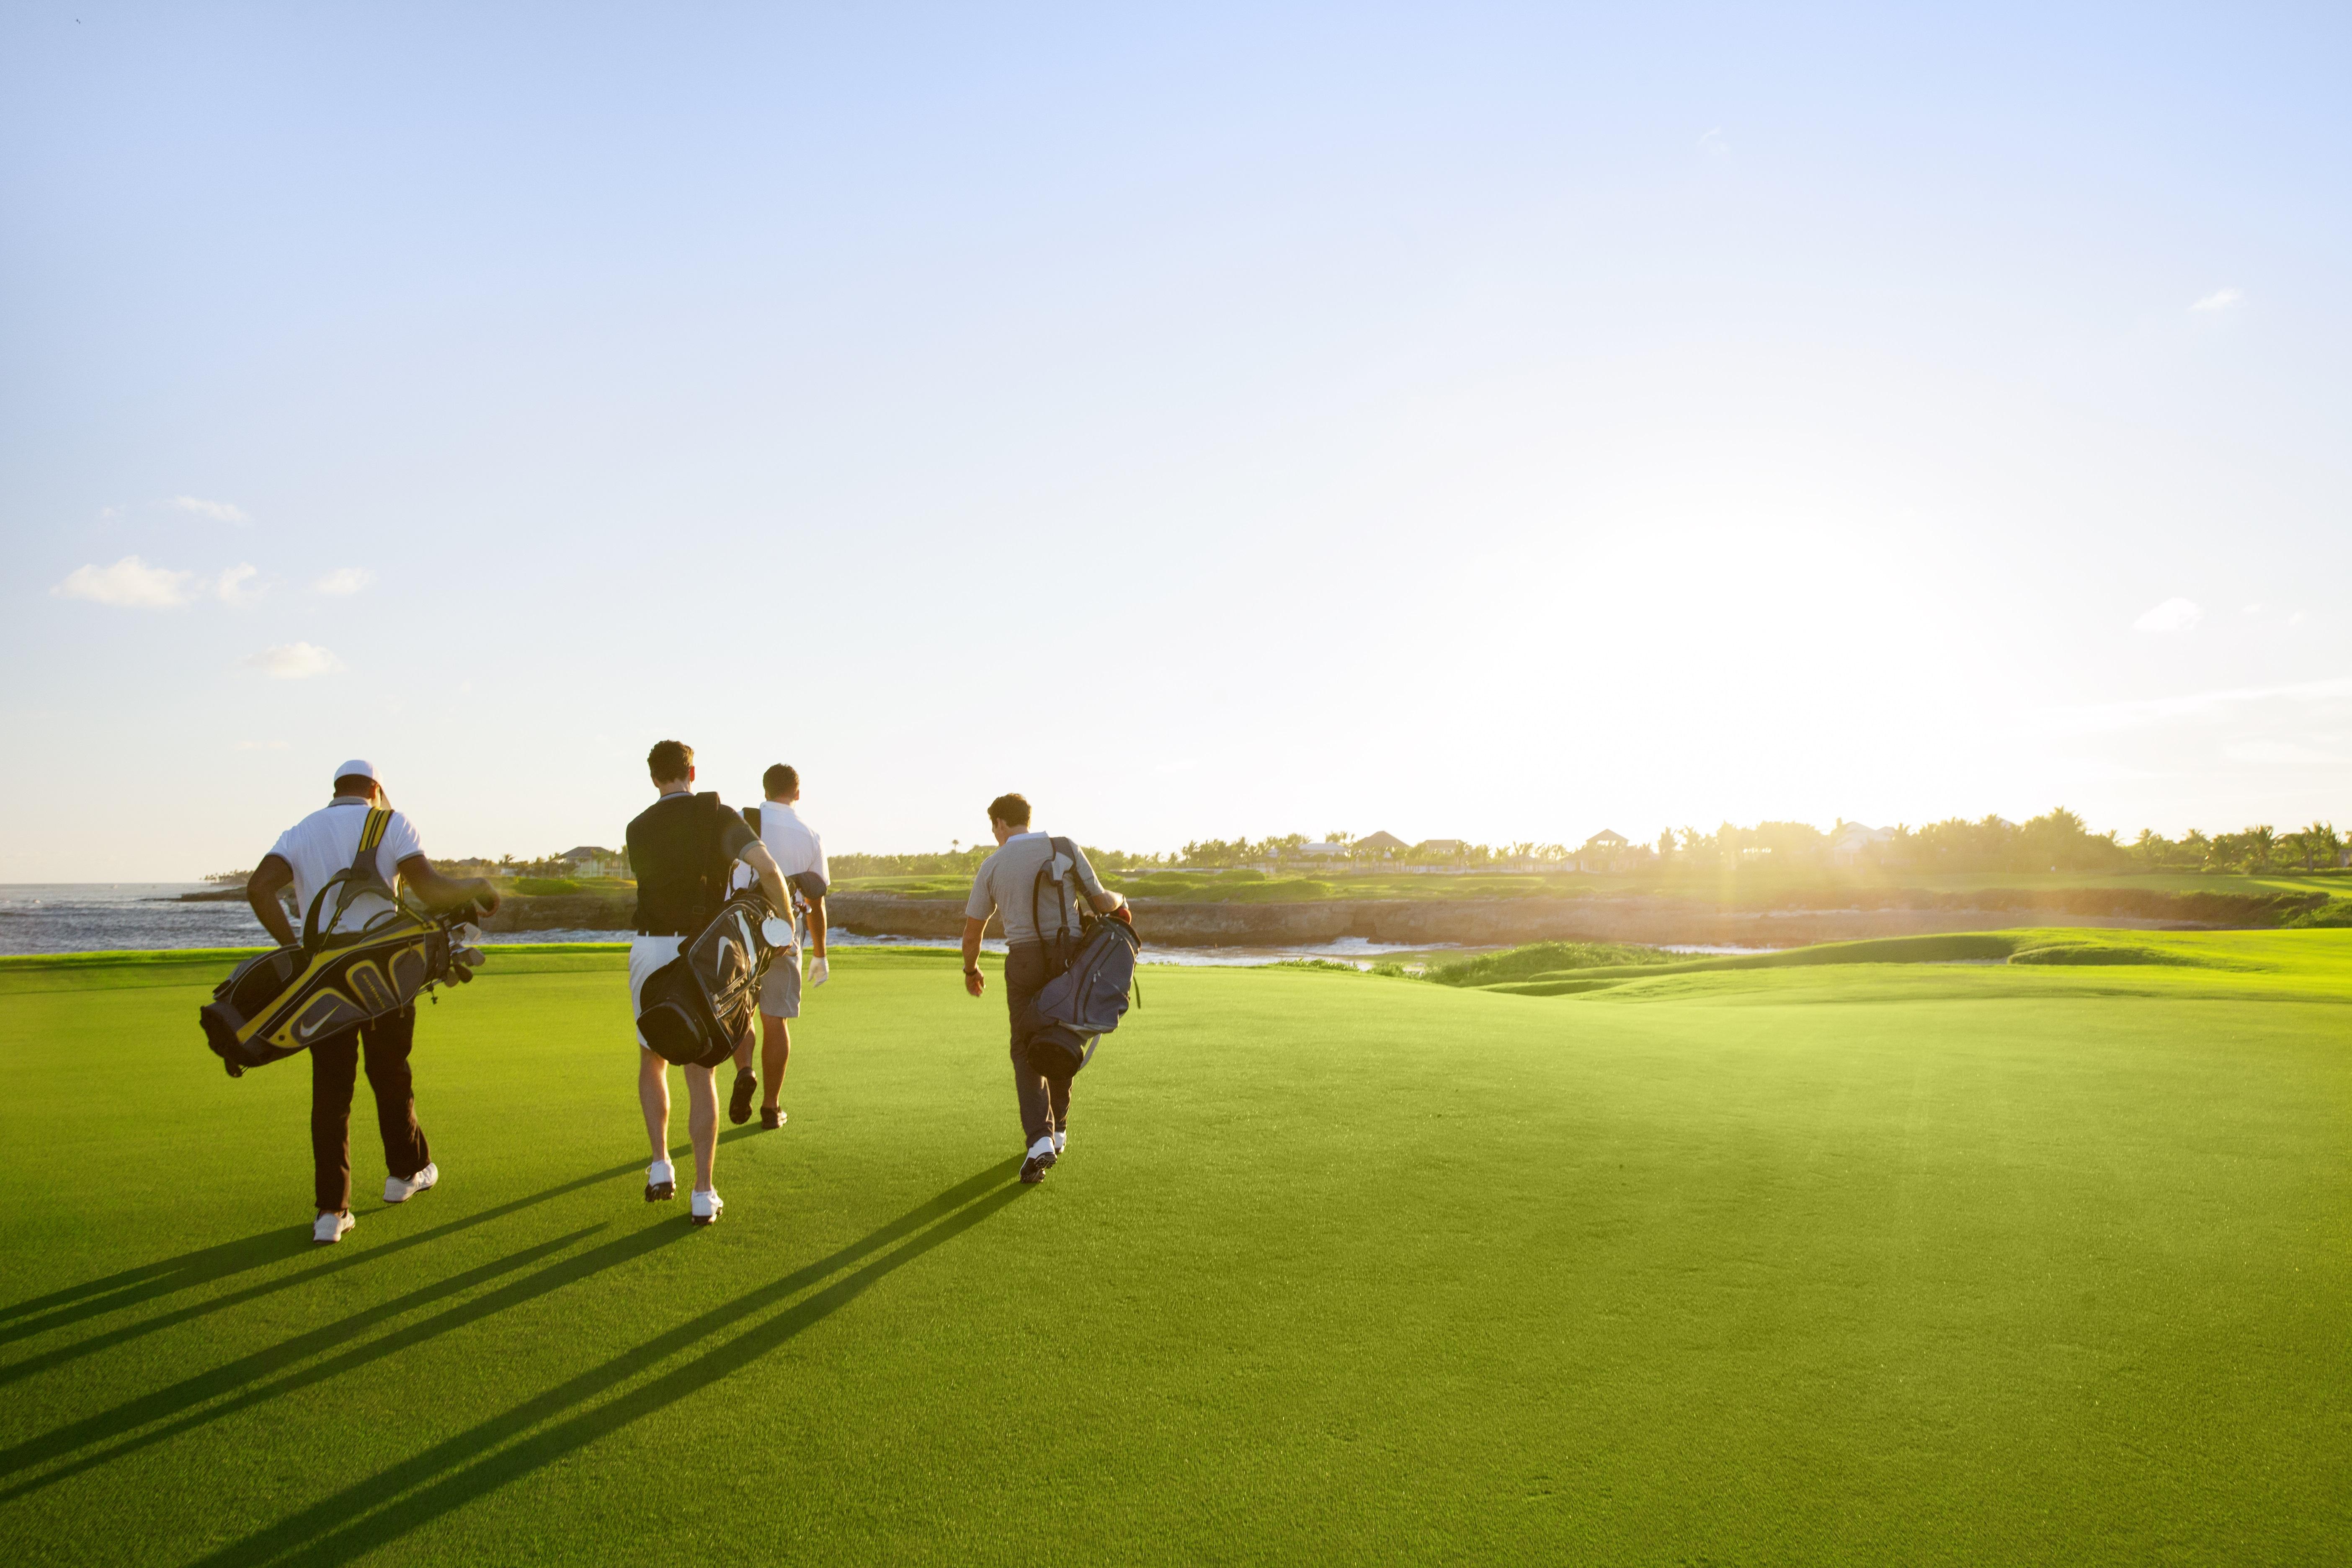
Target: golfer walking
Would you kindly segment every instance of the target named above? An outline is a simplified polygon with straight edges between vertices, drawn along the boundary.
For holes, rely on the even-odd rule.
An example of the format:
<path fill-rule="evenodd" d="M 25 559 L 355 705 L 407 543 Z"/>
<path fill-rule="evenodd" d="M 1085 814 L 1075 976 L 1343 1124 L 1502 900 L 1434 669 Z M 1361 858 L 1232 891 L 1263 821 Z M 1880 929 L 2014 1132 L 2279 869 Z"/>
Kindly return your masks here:
<path fill-rule="evenodd" d="M 821 837 L 796 813 L 801 789 L 797 769 L 781 763 L 766 769 L 762 782 L 764 800 L 758 816 L 758 833 L 793 894 L 791 947 L 775 953 L 761 984 L 758 1007 L 761 1032 L 761 1071 L 756 1080 L 751 1070 L 753 1042 L 748 1033 L 737 1048 L 729 1119 L 738 1125 L 749 1121 L 754 1087 L 760 1088 L 761 1128 L 778 1130 L 788 1120 L 778 1100 L 791 1052 L 790 1022 L 799 1016 L 803 992 L 802 949 L 805 944 L 810 959 L 808 984 L 822 986 L 828 978 L 824 897 L 829 879 Z M 735 879 L 742 882 L 746 868 L 739 862 Z"/>
<path fill-rule="evenodd" d="M 1105 889 L 1081 850 L 1072 844 L 1067 858 L 1058 855 L 1046 833 L 1030 830 L 1031 807 L 1020 794 L 1006 794 L 989 804 L 990 828 L 999 847 L 981 866 L 968 900 L 961 946 L 965 989 L 975 999 L 984 994 L 985 983 L 977 963 L 983 933 L 992 914 L 1000 917 L 1008 948 L 1004 970 L 1012 1062 L 1026 1151 L 1020 1181 L 1037 1184 L 1066 1149 L 1072 1079 L 1058 1069 L 1051 1076 L 1034 1062 L 1028 1044 L 1042 1024 L 1034 1006 L 1037 994 L 1066 963 L 1077 935 L 1078 915 L 1073 908 L 1065 924 L 1063 900 L 1052 892 L 1035 897 L 1042 872 L 1074 878 L 1097 912 L 1129 919 L 1123 896 Z"/>
<path fill-rule="evenodd" d="M 352 1229 L 349 1121 L 361 1059 L 373 1095 L 387 1171 L 383 1200 L 395 1205 L 435 1185 L 440 1177 L 415 1112 L 410 1065 L 415 1016 L 414 1004 L 320 1039 L 309 1047 L 312 1075 L 311 1127 L 316 1210 L 313 1241 L 334 1244 Z M 374 767 L 365 759 L 352 759 L 336 769 L 331 800 L 285 831 L 248 879 L 246 897 L 258 920 L 282 947 L 299 940 L 278 897 L 289 885 L 304 911 L 331 878 L 353 866 L 371 809 L 385 801 Z M 425 857 L 418 831 L 404 814 L 393 810 L 376 853 L 376 870 L 388 887 L 399 880 L 429 907 L 446 910 L 473 900 L 486 912 L 496 910 L 500 896 L 485 879 L 452 879 L 437 873 Z M 353 898 L 342 929 L 356 931 L 391 908 L 381 894 L 368 890 Z"/>
<path fill-rule="evenodd" d="M 632 1020 L 642 1012 L 641 989 L 653 973 L 679 956 L 683 944 L 708 926 L 728 899 L 731 867 L 739 858 L 751 866 L 773 907 L 787 908 L 786 889 L 772 858 L 740 816 L 710 794 L 695 795 L 692 749 L 675 740 L 656 743 L 646 760 L 658 799 L 628 825 L 625 840 L 637 883 L 635 933 L 628 954 Z M 652 1156 L 645 1194 L 647 1202 L 667 1201 L 675 1196 L 675 1173 L 669 1156 L 670 1093 L 666 1062 L 638 1033 L 640 1100 Z M 712 1068 L 686 1064 L 685 1072 L 697 1173 L 688 1216 L 698 1226 L 715 1222 L 724 1207 L 712 1184 L 719 1117 Z"/>

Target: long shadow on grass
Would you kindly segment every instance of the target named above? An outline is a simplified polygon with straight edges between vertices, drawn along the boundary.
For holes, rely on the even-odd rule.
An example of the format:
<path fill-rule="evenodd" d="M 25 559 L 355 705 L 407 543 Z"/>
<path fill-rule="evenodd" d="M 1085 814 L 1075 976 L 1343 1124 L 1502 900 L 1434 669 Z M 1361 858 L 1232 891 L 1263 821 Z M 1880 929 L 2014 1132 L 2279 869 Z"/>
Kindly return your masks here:
<path fill-rule="evenodd" d="M 640 1258 L 688 1234 L 686 1225 L 659 1224 L 643 1228 L 417 1322 L 269 1383 L 271 1374 L 383 1321 L 439 1299 L 455 1295 L 572 1246 L 601 1226 L 541 1245 L 379 1306 L 0 1453 L 0 1475 L 13 1474 L 187 1410 L 193 1413 L 30 1479 L 0 1489 L 1 1504 L 243 1411 L 331 1379 Z"/>
<path fill-rule="evenodd" d="M 634 1163 L 600 1171 L 381 1245 L 361 1240 L 341 1244 L 317 1266 L 122 1326 L 0 1366 L 0 1386 L 137 1338 L 392 1256 L 644 1169 Z M 59 1304 L 47 1320 L 0 1331 L 0 1342 L 31 1336 L 301 1254 L 327 1251 L 309 1242 L 307 1231 L 289 1226 L 149 1266 L 23 1304 L 25 1310 Z M 116 1289 L 116 1297 L 76 1309 L 69 1298 Z M 720 1133 L 721 1142 L 756 1134 L 763 1129 L 744 1126 Z"/>
<path fill-rule="evenodd" d="M 249 1568 L 279 1562 L 324 1564 L 346 1563 L 679 1401 L 754 1362 L 854 1300 L 889 1273 L 997 1214 L 1027 1189 L 1005 1184 L 1019 1163 L 1010 1159 L 974 1175 L 847 1247 L 709 1311 L 294 1515 L 199 1560 L 194 1568 Z M 754 1314 L 786 1302 L 784 1310 L 655 1379 L 592 1409 L 582 1408 L 716 1332 L 740 1326 Z M 907 1243 L 795 1302 L 792 1298 L 902 1240 Z"/>
<path fill-rule="evenodd" d="M 311 1244 L 289 1226 L 157 1262 L 15 1304 L 0 1311 L 0 1344 L 35 1336 L 62 1323 L 78 1321 L 295 1257 Z M 18 1320 L 49 1314 L 45 1321 L 26 1323 Z"/>

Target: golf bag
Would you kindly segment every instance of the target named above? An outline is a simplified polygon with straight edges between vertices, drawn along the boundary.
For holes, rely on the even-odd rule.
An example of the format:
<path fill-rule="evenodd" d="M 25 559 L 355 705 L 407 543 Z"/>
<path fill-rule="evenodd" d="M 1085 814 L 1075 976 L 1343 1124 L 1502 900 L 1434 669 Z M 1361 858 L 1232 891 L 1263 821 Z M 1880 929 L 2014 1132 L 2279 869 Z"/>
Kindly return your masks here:
<path fill-rule="evenodd" d="M 769 926 L 774 913 L 763 893 L 756 886 L 732 896 L 705 929 L 684 945 L 678 957 L 648 975 L 640 991 L 637 1028 L 649 1047 L 665 1059 L 681 1065 L 716 1067 L 731 1054 L 757 1007 L 761 982 L 780 945 L 789 945 L 789 925 L 781 920 Z"/>
<path fill-rule="evenodd" d="M 1050 977 L 1032 1004 L 1034 1016 L 1026 1042 L 1032 1066 L 1049 1079 L 1068 1079 L 1089 1063 L 1101 1036 L 1114 1031 L 1129 1005 L 1129 991 L 1141 1005 L 1135 967 L 1142 942 L 1130 922 L 1097 915 L 1072 898 L 1068 883 L 1075 880 L 1076 848 L 1066 839 L 1051 838 L 1047 860 L 1033 885 L 1032 926 L 1044 944 Z M 1038 920 L 1038 894 L 1048 879 L 1055 884 L 1060 901 L 1060 926 L 1050 939 Z M 1070 925 L 1074 909 L 1079 921 L 1075 931 Z"/>
<path fill-rule="evenodd" d="M 470 905 L 436 916 L 405 902 L 380 876 L 375 860 L 392 813 L 371 809 L 352 866 L 330 879 L 310 901 L 299 942 L 245 961 L 215 990 L 214 1000 L 199 1009 L 205 1041 L 233 1079 L 250 1068 L 298 1054 L 317 1041 L 398 1010 L 436 984 L 467 983 L 484 959 Z M 356 897 L 373 890 L 393 905 L 352 934 L 335 930 Z M 320 912 L 340 885 L 341 890 L 322 926 Z"/>

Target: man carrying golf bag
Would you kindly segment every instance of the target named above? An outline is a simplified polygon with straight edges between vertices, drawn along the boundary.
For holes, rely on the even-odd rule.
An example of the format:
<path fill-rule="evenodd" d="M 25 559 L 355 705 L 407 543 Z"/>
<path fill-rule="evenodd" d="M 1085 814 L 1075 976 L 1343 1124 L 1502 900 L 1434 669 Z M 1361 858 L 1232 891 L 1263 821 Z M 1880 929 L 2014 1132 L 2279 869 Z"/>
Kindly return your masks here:
<path fill-rule="evenodd" d="M 1074 881 L 1096 911 L 1124 921 L 1130 919 L 1123 896 L 1105 889 L 1076 843 L 1029 830 L 1032 808 L 1020 794 L 1000 795 L 988 808 L 991 830 L 1000 847 L 980 867 L 968 902 L 961 945 L 965 988 L 975 999 L 984 994 L 985 984 L 977 963 L 983 933 L 992 913 L 1000 917 L 1008 946 L 1004 973 L 1011 1037 L 1011 1055 L 1026 1149 L 1021 1181 L 1034 1184 L 1066 1151 L 1073 1064 L 1032 1047 L 1044 1026 L 1035 1007 L 1038 993 L 1066 967 L 1078 937 L 1081 918 L 1064 892 Z M 1057 889 L 1039 903 L 1040 885 Z"/>
<path fill-rule="evenodd" d="M 335 1244 L 352 1228 L 349 1121 L 361 1059 L 374 1096 L 387 1170 L 383 1201 L 395 1205 L 436 1184 L 440 1175 L 415 1113 L 409 1060 L 415 1019 L 414 1002 L 312 1042 L 309 1047 L 312 1074 L 311 1138 L 314 1156 L 315 1243 Z M 283 833 L 249 879 L 246 895 L 256 915 L 281 947 L 292 947 L 299 940 L 278 897 L 290 885 L 301 908 L 310 910 L 322 888 L 359 861 L 362 837 L 384 799 L 373 766 L 355 758 L 337 768 L 332 800 Z M 425 857 L 417 830 L 403 814 L 392 810 L 383 825 L 373 866 L 386 889 L 399 878 L 416 899 L 435 909 L 448 910 L 471 902 L 486 912 L 496 910 L 500 898 L 488 879 L 443 878 Z M 361 891 L 344 912 L 347 925 L 354 931 L 394 910 L 381 892 Z"/>
<path fill-rule="evenodd" d="M 647 982 L 678 960 L 729 904 L 730 868 L 739 858 L 751 867 L 772 910 L 789 910 L 788 893 L 775 860 L 737 811 L 723 805 L 715 794 L 695 794 L 692 750 L 681 742 L 667 739 L 652 747 L 646 763 L 658 799 L 627 826 L 625 843 L 637 886 L 635 932 L 628 955 L 632 1019 L 646 1018 Z M 724 1206 L 712 1186 L 719 1110 L 712 1068 L 732 1052 L 732 1037 L 718 1041 L 707 1060 L 680 1059 L 686 1078 L 696 1173 L 688 1217 L 698 1226 L 715 1222 Z M 639 1049 L 639 1096 L 652 1157 L 645 1194 L 647 1202 L 667 1201 L 675 1195 L 675 1171 L 669 1158 L 670 1095 L 667 1058 L 652 1047 L 641 1021 L 634 1032 Z M 764 946 L 744 959 L 748 966 L 766 952 Z"/>

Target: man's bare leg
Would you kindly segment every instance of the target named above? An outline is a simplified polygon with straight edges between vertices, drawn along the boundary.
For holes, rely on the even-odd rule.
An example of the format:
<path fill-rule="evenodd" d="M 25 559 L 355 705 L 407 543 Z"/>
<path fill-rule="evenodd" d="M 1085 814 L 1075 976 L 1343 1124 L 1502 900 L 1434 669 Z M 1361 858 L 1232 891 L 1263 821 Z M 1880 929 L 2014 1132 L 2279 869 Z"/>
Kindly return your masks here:
<path fill-rule="evenodd" d="M 718 1101 L 713 1068 L 688 1065 L 684 1067 L 689 1108 L 689 1131 L 695 1154 L 697 1192 L 711 1192 L 719 1116 Z"/>
<path fill-rule="evenodd" d="M 791 1044 L 788 1019 L 761 1013 L 762 1043 L 761 1102 L 763 1110 L 778 1110 L 781 1088 L 789 1061 Z M 750 1051 L 749 1037 L 738 1057 L 739 1065 L 748 1067 Z"/>
<path fill-rule="evenodd" d="M 667 1131 L 670 1116 L 670 1094 L 666 1060 L 652 1050 L 640 1047 L 639 1093 L 653 1161 L 657 1163 L 668 1160 Z M 690 1088 L 692 1069 L 688 1069 Z"/>

